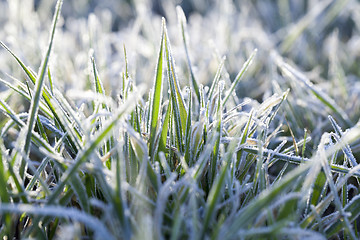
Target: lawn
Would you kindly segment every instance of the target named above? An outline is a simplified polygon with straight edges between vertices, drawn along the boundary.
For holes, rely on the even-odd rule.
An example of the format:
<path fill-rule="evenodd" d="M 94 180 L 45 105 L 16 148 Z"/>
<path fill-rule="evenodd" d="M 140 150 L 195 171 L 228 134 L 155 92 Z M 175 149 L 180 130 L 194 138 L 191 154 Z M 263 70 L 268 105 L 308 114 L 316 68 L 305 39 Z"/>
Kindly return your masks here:
<path fill-rule="evenodd" d="M 360 239 L 360 201 L 360 120 L 360 2 L 353 0 L 254 0 L 236 1 L 228 0 L 166 1 L 154 0 L 92 1 L 0 0 L 0 183 L 0 238 L 5 239 L 249 239 Z"/>

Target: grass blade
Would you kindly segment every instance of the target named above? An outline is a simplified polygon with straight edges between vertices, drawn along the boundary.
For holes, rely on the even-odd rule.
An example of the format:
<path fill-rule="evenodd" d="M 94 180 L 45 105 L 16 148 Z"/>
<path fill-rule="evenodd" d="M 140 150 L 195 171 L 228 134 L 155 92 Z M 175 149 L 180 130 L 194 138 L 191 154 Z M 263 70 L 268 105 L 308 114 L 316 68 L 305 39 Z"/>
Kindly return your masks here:
<path fill-rule="evenodd" d="M 49 45 L 43 60 L 38 74 L 38 78 L 36 80 L 35 88 L 35 92 L 32 98 L 29 113 L 30 113 L 26 128 L 27 128 L 24 149 L 25 155 L 28 155 L 30 151 L 30 145 L 31 141 L 32 131 L 34 127 L 39 107 L 40 98 L 41 96 L 44 83 L 45 75 L 53 43 L 56 26 L 58 20 L 60 15 L 62 4 L 62 0 L 58 0 L 57 3 L 54 17 L 50 35 Z M 20 176 L 24 178 L 25 165 L 25 161 L 23 161 L 20 170 Z"/>
<path fill-rule="evenodd" d="M 150 131 L 150 141 L 149 154 L 151 157 L 154 153 L 155 147 L 155 141 L 159 124 L 158 121 L 160 113 L 161 107 L 162 96 L 163 74 L 163 58 L 164 58 L 163 54 L 164 34 L 165 21 L 163 18 L 162 27 L 162 31 L 161 36 L 160 47 L 156 69 L 156 73 L 152 100 L 151 114 Z"/>
<path fill-rule="evenodd" d="M 224 107 L 229 98 L 233 93 L 235 89 L 235 88 L 239 81 L 240 81 L 251 64 L 253 59 L 255 56 L 257 52 L 257 49 L 255 49 L 250 56 L 246 62 L 244 63 L 242 68 L 231 85 L 229 90 L 227 92 L 225 98 L 224 96 L 223 105 Z"/>
<path fill-rule="evenodd" d="M 181 7 L 179 6 L 176 7 L 176 8 L 181 32 L 184 46 L 187 59 L 187 62 L 190 73 L 191 82 L 193 87 L 199 103 L 200 103 L 200 94 L 198 85 L 194 75 L 190 58 L 188 51 L 187 33 L 186 28 L 186 18 L 184 13 Z"/>
<path fill-rule="evenodd" d="M 182 95 L 180 91 L 180 87 L 176 77 L 174 61 L 172 55 L 170 45 L 170 41 L 168 40 L 168 36 L 166 26 L 164 28 L 165 34 L 164 32 L 165 50 L 167 62 L 169 84 L 171 93 L 172 106 L 173 110 L 175 123 L 176 127 L 176 134 L 181 154 L 184 150 L 183 143 L 183 136 L 185 133 L 186 125 L 187 113 Z"/>
<path fill-rule="evenodd" d="M 277 56 L 275 59 L 278 65 L 282 71 L 292 79 L 306 86 L 314 96 L 320 100 L 323 104 L 331 109 L 341 121 L 345 126 L 349 127 L 353 126 L 353 125 L 348 116 L 336 103 L 334 100 L 323 91 L 322 91 L 316 86 L 303 74 L 292 67 L 288 64 L 284 62 L 284 60 Z"/>
<path fill-rule="evenodd" d="M 355 196 L 344 208 L 344 210 L 345 212 L 350 214 L 349 221 L 352 222 L 356 220 L 360 214 L 360 196 Z M 328 239 L 339 232 L 343 229 L 343 222 L 342 218 L 340 218 L 334 223 L 328 226 L 327 227 L 325 231 Z"/>

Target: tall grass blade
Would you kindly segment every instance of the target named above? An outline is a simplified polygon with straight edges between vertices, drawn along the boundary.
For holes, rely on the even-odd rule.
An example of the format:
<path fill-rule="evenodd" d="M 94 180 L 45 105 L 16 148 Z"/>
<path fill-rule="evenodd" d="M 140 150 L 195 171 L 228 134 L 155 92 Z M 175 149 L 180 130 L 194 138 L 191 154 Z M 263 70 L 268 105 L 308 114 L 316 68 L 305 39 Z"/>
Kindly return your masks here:
<path fill-rule="evenodd" d="M 176 7 L 178 18 L 178 19 L 180 26 L 181 33 L 187 59 L 187 63 L 190 73 L 191 83 L 193 87 L 195 93 L 199 103 L 200 103 L 200 94 L 198 84 L 195 78 L 195 76 L 193 72 L 192 66 L 188 50 L 187 32 L 186 27 L 187 23 L 186 22 L 186 18 L 184 13 L 181 7 L 179 6 Z"/>
<path fill-rule="evenodd" d="M 244 75 L 244 74 L 248 69 L 252 62 L 257 52 L 257 49 L 255 49 L 250 56 L 246 62 L 244 63 L 242 68 L 231 85 L 229 90 L 227 92 L 225 98 L 224 96 L 223 105 L 224 107 L 229 98 L 233 93 L 237 84 L 241 80 Z"/>
<path fill-rule="evenodd" d="M 32 98 L 29 113 L 30 113 L 29 118 L 27 122 L 26 128 L 27 130 L 24 148 L 25 155 L 28 155 L 30 151 L 30 147 L 32 132 L 35 124 L 35 120 L 38 112 L 40 99 L 44 83 L 45 75 L 53 43 L 55 33 L 56 25 L 60 15 L 62 4 L 62 0 L 57 0 L 56 8 L 50 35 L 49 45 L 43 60 L 38 74 L 38 78 L 36 79 L 35 90 L 34 96 Z M 24 178 L 25 166 L 25 161 L 23 161 L 20 168 L 20 176 Z"/>
<path fill-rule="evenodd" d="M 180 87 L 176 77 L 174 61 L 171 53 L 170 44 L 168 37 L 166 26 L 164 28 L 164 32 L 165 50 L 167 63 L 168 77 L 171 94 L 171 98 L 174 117 L 177 142 L 180 152 L 183 153 L 184 151 L 183 141 L 183 137 L 185 133 L 186 125 L 187 113 L 182 95 L 180 91 Z"/>
<path fill-rule="evenodd" d="M 220 151 L 219 153 L 220 144 L 222 136 L 222 129 L 223 125 L 222 120 L 222 108 L 221 93 L 222 91 L 221 86 L 219 86 L 217 106 L 216 113 L 216 133 L 215 131 L 216 136 L 216 140 L 215 144 L 213 148 L 212 156 L 210 162 L 210 175 L 209 182 L 210 186 L 214 182 L 216 174 L 217 165 L 219 161 L 220 157 Z"/>
<path fill-rule="evenodd" d="M 153 92 L 151 112 L 150 133 L 150 138 L 149 155 L 152 156 L 154 152 L 155 148 L 155 142 L 159 125 L 159 118 L 161 107 L 162 98 L 163 72 L 163 62 L 164 56 L 163 52 L 164 38 L 164 33 L 165 21 L 163 18 L 162 25 L 162 30 L 160 43 L 160 47 L 156 69 L 155 84 L 154 82 Z"/>

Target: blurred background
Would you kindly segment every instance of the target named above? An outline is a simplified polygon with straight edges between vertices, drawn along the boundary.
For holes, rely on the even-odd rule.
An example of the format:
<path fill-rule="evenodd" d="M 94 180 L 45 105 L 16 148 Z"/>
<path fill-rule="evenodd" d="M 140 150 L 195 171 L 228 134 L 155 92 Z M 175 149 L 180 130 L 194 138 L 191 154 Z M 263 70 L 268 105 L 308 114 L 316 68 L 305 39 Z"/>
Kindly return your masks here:
<path fill-rule="evenodd" d="M 305 128 L 309 130 L 314 138 L 320 137 L 322 132 L 332 128 L 326 116 L 332 113 L 304 85 L 285 76 L 279 70 L 273 56 L 282 56 L 286 62 L 300 71 L 316 86 L 332 98 L 344 111 L 355 125 L 360 116 L 360 33 L 360 2 L 355 0 L 237 0 L 163 0 L 77 0 L 71 1 L 65 0 L 49 68 L 54 78 L 54 84 L 71 98 L 77 90 L 91 89 L 89 57 L 92 48 L 100 75 L 108 95 L 116 97 L 121 85 L 121 75 L 125 68 L 124 47 L 126 48 L 130 76 L 137 84 L 144 83 L 150 88 L 153 82 L 155 68 L 160 39 L 162 15 L 166 18 L 172 49 L 176 63 L 176 70 L 182 87 L 189 85 L 189 73 L 175 6 L 180 5 L 184 11 L 188 21 L 187 30 L 189 53 L 196 80 L 205 86 L 210 86 L 222 58 L 226 57 L 225 66 L 221 73 L 222 79 L 230 84 L 254 49 L 258 49 L 258 53 L 251 67 L 235 91 L 240 100 L 251 99 L 252 104 L 257 104 L 275 93 L 280 94 L 290 88 L 289 97 L 280 115 L 286 118 L 296 137 L 302 138 Z M 56 0 L 0 0 L 0 40 L 6 44 L 28 65 L 37 71 L 48 40 L 49 30 Z M 0 54 L 0 77 L 12 81 L 13 77 L 20 80 L 24 80 L 24 75 L 12 57 L 2 48 Z M 2 95 L 8 98 L 21 110 L 25 111 L 26 106 L 8 93 L 6 87 L 1 84 Z M 350 127 L 342 124 L 343 128 Z"/>

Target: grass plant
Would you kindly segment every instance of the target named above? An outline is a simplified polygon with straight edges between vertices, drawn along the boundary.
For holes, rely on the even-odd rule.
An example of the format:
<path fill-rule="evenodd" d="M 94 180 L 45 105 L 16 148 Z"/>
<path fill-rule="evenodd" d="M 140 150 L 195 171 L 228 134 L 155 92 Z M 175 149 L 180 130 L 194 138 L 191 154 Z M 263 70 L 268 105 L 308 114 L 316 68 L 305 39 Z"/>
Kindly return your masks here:
<path fill-rule="evenodd" d="M 17 1 L 0 2 L 0 9 L 9 9 L 9 16 L 0 19 L 7 27 L 0 31 L 0 57 L 0 112 L 0 237 L 4 239 L 26 238 L 55 239 L 65 236 L 76 239 L 359 239 L 360 189 L 359 145 L 360 131 L 359 71 L 356 66 L 360 49 L 352 50 L 360 35 L 359 14 L 360 4 L 355 1 L 311 1 L 308 6 L 295 1 L 213 1 L 202 16 L 193 13 L 188 24 L 184 10 L 170 2 L 161 4 L 166 19 L 150 13 L 150 1 L 121 4 L 135 12 L 131 27 L 112 32 L 111 10 L 96 11 L 87 18 L 71 19 L 68 7 L 75 3 L 57 0 L 51 25 L 43 11 L 50 12 L 53 6 L 45 1 L 32 2 L 32 8 Z M 32 53 L 25 39 L 4 38 L 6 31 L 12 31 L 14 38 L 21 35 L 38 41 Z M 20 16 L 14 17 L 16 10 L 38 18 L 28 23 Z M 343 30 L 337 28 L 342 21 L 350 21 L 352 25 Z M 200 12 L 203 1 L 192 7 Z M 209 35 L 218 37 L 206 43 Z M 40 66 L 36 73 L 31 66 Z M 173 14 L 177 14 L 178 29 Z M 51 30 L 45 36 L 45 26 Z M 88 1 L 79 1 L 80 6 Z"/>

